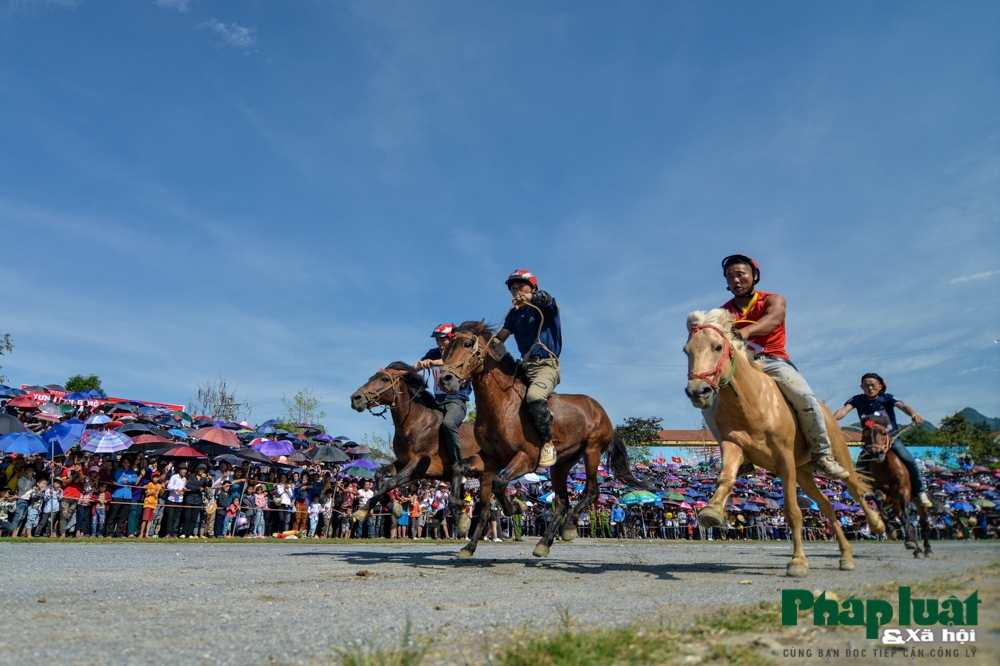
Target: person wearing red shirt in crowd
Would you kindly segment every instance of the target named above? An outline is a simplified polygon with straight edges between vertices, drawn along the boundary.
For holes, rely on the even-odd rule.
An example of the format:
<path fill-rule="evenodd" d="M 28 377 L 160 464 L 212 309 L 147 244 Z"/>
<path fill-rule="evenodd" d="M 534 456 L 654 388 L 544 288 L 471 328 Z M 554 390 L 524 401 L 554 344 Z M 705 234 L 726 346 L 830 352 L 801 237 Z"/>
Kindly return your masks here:
<path fill-rule="evenodd" d="M 722 263 L 728 289 L 735 297 L 721 307 L 729 312 L 733 321 L 733 331 L 745 341 L 747 347 L 752 350 L 763 371 L 775 380 L 786 399 L 791 403 L 810 449 L 814 466 L 830 478 L 843 479 L 849 474 L 830 454 L 831 445 L 822 409 L 811 388 L 792 362 L 785 349 L 785 326 L 786 300 L 778 294 L 758 291 L 754 288 L 760 279 L 760 269 L 756 262 L 746 255 L 736 254 L 725 258 Z"/>
<path fill-rule="evenodd" d="M 82 463 L 77 460 L 72 466 L 63 470 L 64 485 L 60 508 L 60 515 L 57 527 L 58 536 L 66 538 L 66 532 L 69 521 L 76 511 L 81 498 L 83 488 L 84 474 Z"/>

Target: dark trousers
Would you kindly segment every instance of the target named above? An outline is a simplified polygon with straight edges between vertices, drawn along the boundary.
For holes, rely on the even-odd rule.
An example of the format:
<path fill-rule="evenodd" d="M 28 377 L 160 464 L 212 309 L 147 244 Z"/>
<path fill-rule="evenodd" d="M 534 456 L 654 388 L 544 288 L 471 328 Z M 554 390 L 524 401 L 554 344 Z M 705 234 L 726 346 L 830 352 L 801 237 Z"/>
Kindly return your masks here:
<path fill-rule="evenodd" d="M 86 505 L 78 504 L 76 510 L 76 530 L 82 534 L 89 534 L 91 527 L 92 506 Z"/>
<path fill-rule="evenodd" d="M 59 512 L 43 512 L 40 522 L 33 531 L 33 535 L 37 537 L 48 536 L 56 537 L 56 528 L 58 521 Z"/>
<path fill-rule="evenodd" d="M 109 507 L 105 527 L 105 536 L 113 537 L 124 536 L 127 529 L 127 523 L 128 515 L 131 505 L 131 501 L 113 499 Z"/>
<path fill-rule="evenodd" d="M 199 521 L 199 515 L 203 508 L 201 505 L 194 506 L 190 505 L 185 505 L 183 509 L 183 534 L 189 537 L 195 536 Z"/>
<path fill-rule="evenodd" d="M 453 464 L 458 462 L 462 458 L 460 437 L 458 431 L 461 424 L 465 420 L 467 409 L 467 403 L 463 400 L 451 398 L 437 398 L 438 407 L 444 414 L 440 432 L 440 437 Z"/>
<path fill-rule="evenodd" d="M 168 502 L 165 504 L 163 526 L 163 536 L 177 537 L 180 524 L 182 505 L 179 503 Z"/>

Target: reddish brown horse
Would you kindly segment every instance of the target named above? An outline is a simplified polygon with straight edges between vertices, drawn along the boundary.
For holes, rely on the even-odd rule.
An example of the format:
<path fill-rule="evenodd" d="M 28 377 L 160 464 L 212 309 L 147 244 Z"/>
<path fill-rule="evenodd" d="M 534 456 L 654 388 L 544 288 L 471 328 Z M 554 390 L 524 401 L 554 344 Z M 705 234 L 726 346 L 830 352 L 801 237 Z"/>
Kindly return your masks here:
<path fill-rule="evenodd" d="M 510 482 L 536 469 L 539 460 L 541 443 L 523 401 L 527 386 L 518 372 L 518 365 L 500 342 L 493 339 L 493 331 L 482 321 L 464 323 L 454 331 L 455 336 L 445 354 L 439 384 L 444 391 L 457 392 L 462 384 L 471 380 L 475 392 L 477 411 L 475 431 L 481 452 L 468 461 L 463 461 L 463 469 L 470 466 L 482 470 L 480 519 L 460 557 L 471 557 L 475 551 L 494 493 L 508 516 L 521 511 L 510 502 L 505 491 Z M 603 453 L 609 454 L 608 466 L 621 481 L 641 487 L 645 485 L 631 474 L 625 446 L 615 434 L 611 420 L 599 403 L 585 395 L 553 394 L 548 402 L 554 418 L 554 444 L 557 450 L 557 462 L 551 469 L 550 477 L 555 493 L 552 520 L 533 552 L 538 557 L 547 556 L 557 531 L 562 527 L 561 537 L 565 542 L 576 538 L 578 517 L 598 496 L 598 467 Z M 574 507 L 570 508 L 567 484 L 570 468 L 583 457 L 587 477 L 584 493 Z"/>
<path fill-rule="evenodd" d="M 396 460 L 380 469 L 376 477 L 377 487 L 372 499 L 352 515 L 357 521 L 365 520 L 375 505 L 390 491 L 419 479 L 447 480 L 452 484 L 452 505 L 460 535 L 464 536 L 468 529 L 468 520 L 461 511 L 460 476 L 455 474 L 449 456 L 439 437 L 443 415 L 429 391 L 422 376 L 405 363 L 393 362 L 387 368 L 381 369 L 351 396 L 351 407 L 359 412 L 379 406 L 387 406 L 392 416 L 395 431 L 392 444 Z M 471 423 L 463 423 L 459 429 L 463 458 L 474 456 L 479 450 Z"/>
<path fill-rule="evenodd" d="M 928 510 L 919 502 L 914 503 L 919 513 L 921 530 L 923 534 L 923 551 L 918 547 L 916 531 L 912 523 L 909 508 L 913 496 L 911 479 L 907 468 L 891 449 L 891 438 L 888 431 L 890 423 L 886 416 L 868 416 L 862 423 L 862 441 L 865 452 L 871 461 L 869 472 L 879 511 L 883 518 L 887 520 L 884 503 L 887 499 L 890 506 L 902 524 L 904 535 L 904 546 L 913 551 L 914 557 L 919 558 L 932 555 L 929 540 Z"/>

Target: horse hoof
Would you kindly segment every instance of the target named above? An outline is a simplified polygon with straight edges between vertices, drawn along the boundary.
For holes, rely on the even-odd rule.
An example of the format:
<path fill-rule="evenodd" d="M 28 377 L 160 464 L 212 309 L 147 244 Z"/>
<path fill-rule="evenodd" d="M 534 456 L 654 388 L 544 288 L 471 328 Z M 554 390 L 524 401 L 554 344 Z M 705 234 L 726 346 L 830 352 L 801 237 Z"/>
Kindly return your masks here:
<path fill-rule="evenodd" d="M 920 550 L 914 550 L 914 558 L 917 559 L 923 559 L 924 555 Z"/>
<path fill-rule="evenodd" d="M 911 550 L 916 551 L 917 547 L 916 543 L 908 541 L 904 543 L 904 547 L 908 550 Z"/>
<path fill-rule="evenodd" d="M 569 542 L 573 540 L 577 537 L 577 532 L 574 530 L 564 530 L 561 534 L 561 539 L 565 542 Z"/>
<path fill-rule="evenodd" d="M 364 509 L 359 509 L 352 514 L 352 517 L 355 521 L 360 522 L 367 520 L 368 516 L 368 511 L 362 510 Z"/>
<path fill-rule="evenodd" d="M 840 570 L 848 571 L 852 571 L 856 569 L 856 565 L 853 559 L 851 560 L 846 560 L 842 559 L 839 566 Z"/>
<path fill-rule="evenodd" d="M 723 524 L 723 516 L 716 510 L 709 506 L 704 506 L 697 514 L 699 522 L 703 526 L 708 528 L 719 527 Z"/>
<path fill-rule="evenodd" d="M 533 551 L 533 556 L 538 557 L 548 557 L 550 551 L 549 547 L 542 543 L 538 543 Z"/>
<path fill-rule="evenodd" d="M 806 577 L 808 573 L 808 565 L 793 563 L 789 563 L 786 568 L 786 577 L 801 578 Z"/>
<path fill-rule="evenodd" d="M 473 552 L 467 548 L 464 548 L 459 551 L 458 556 L 459 559 L 469 559 L 473 556 Z"/>
<path fill-rule="evenodd" d="M 463 513 L 459 518 L 457 524 L 458 532 L 460 536 L 465 537 L 468 533 L 471 526 L 471 520 L 467 515 Z"/>

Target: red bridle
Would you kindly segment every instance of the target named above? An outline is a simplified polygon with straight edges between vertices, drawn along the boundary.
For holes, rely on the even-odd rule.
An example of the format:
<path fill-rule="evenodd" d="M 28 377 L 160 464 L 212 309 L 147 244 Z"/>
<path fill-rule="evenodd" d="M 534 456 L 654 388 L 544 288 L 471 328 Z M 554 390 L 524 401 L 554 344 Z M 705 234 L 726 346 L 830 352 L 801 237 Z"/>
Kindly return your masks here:
<path fill-rule="evenodd" d="M 712 370 L 702 373 L 688 373 L 688 380 L 703 380 L 716 391 L 722 386 L 730 384 L 732 377 L 735 372 L 735 351 L 730 342 L 727 335 L 718 326 L 711 324 L 693 326 L 690 330 L 688 340 L 698 331 L 704 329 L 712 329 L 718 332 L 722 336 L 723 340 L 724 348 L 717 365 Z M 723 371 L 723 366 L 727 358 L 734 363 L 729 378 L 719 381 Z"/>

